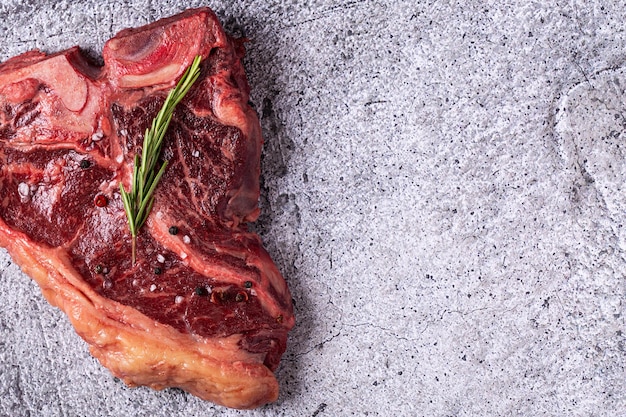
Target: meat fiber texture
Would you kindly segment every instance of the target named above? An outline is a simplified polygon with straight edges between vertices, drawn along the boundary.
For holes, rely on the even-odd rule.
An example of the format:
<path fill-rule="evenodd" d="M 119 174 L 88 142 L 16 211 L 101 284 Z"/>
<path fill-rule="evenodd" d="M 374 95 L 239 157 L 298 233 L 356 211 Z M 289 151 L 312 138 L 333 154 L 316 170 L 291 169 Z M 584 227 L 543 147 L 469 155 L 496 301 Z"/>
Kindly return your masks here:
<path fill-rule="evenodd" d="M 0 415 L 25 416 L 390 416 L 623 416 L 625 411 L 624 234 L 626 199 L 624 192 L 623 122 L 626 51 L 626 11 L 620 1 L 500 1 L 430 2 L 398 1 L 210 2 L 228 32 L 250 38 L 244 63 L 264 135 L 260 216 L 256 229 L 289 284 L 298 321 L 276 374 L 282 390 L 278 401 L 259 410 L 242 412 L 211 405 L 178 390 L 128 389 L 93 359 L 62 313 L 46 304 L 37 286 L 3 255 L 0 290 Z M 97 52 L 117 30 L 154 21 L 200 2 L 101 1 L 97 2 L 2 2 L 2 60 L 33 48 L 56 51 L 78 44 Z"/>

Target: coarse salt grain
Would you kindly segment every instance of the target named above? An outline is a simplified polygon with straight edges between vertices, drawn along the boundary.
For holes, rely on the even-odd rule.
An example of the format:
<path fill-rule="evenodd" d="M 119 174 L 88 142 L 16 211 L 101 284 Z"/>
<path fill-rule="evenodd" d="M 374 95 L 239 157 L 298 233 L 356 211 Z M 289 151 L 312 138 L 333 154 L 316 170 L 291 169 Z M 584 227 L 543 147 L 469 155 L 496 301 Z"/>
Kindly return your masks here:
<path fill-rule="evenodd" d="M 189 244 L 190 242 L 190 237 L 187 235 L 185 235 L 182 240 L 184 240 L 182 241 L 186 244 Z"/>
<path fill-rule="evenodd" d="M 194 150 L 192 154 L 194 157 L 198 157 L 200 156 L 200 152 L 198 150 Z"/>
<path fill-rule="evenodd" d="M 181 295 L 175 297 L 175 303 L 178 304 L 182 303 L 182 302 L 184 299 Z"/>
<path fill-rule="evenodd" d="M 21 182 L 18 186 L 18 193 L 19 193 L 21 197 L 25 197 L 29 196 L 30 192 L 30 187 L 25 182 Z"/>
<path fill-rule="evenodd" d="M 153 292 L 156 290 L 157 286 L 154 284 L 153 283 L 150 287 L 150 291 Z"/>
<path fill-rule="evenodd" d="M 92 135 L 92 141 L 96 142 L 101 140 L 103 137 L 104 136 L 102 132 L 97 132 Z"/>
<path fill-rule="evenodd" d="M 180 256 L 181 256 L 181 259 L 185 259 L 187 258 L 187 254 L 184 252 L 182 252 Z"/>
<path fill-rule="evenodd" d="M 116 162 L 118 163 L 122 163 L 124 159 L 123 156 L 124 155 L 118 155 L 116 158 Z"/>
<path fill-rule="evenodd" d="M 157 261 L 160 263 L 164 263 L 165 261 L 165 259 L 163 255 L 159 254 L 157 256 Z"/>

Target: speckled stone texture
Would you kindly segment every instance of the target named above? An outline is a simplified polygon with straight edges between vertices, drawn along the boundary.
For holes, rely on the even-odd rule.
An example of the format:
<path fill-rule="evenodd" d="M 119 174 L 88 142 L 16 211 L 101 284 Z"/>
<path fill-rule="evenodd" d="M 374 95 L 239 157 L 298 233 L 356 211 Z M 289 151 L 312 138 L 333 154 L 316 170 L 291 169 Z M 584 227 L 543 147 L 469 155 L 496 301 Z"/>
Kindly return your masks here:
<path fill-rule="evenodd" d="M 0 7 L 0 60 L 36 47 L 51 52 L 78 44 L 97 55 L 105 40 L 124 27 L 141 25 L 192 6 L 208 5 L 215 9 L 230 33 L 250 38 L 246 66 L 266 140 L 263 159 L 261 217 L 255 227 L 287 279 L 295 301 L 298 322 L 278 373 L 282 392 L 278 402 L 255 411 L 241 412 L 211 405 L 173 388 L 160 392 L 126 388 L 95 361 L 63 315 L 44 301 L 36 285 L 0 251 L 0 416 L 446 416 L 626 416 L 625 296 L 626 292 L 626 10 L 621 1 L 503 1 L 421 2 L 407 1 L 209 2 L 103 0 L 97 1 L 4 1 Z"/>

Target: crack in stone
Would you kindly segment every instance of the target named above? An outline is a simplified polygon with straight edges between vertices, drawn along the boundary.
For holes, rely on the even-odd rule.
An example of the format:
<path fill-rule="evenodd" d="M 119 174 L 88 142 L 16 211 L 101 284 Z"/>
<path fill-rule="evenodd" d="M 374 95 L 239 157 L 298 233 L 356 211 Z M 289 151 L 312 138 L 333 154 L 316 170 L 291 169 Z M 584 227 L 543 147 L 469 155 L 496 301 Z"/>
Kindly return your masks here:
<path fill-rule="evenodd" d="M 391 329 L 373 323 L 367 322 L 362 323 L 345 324 L 345 326 L 357 328 L 355 327 L 364 327 L 362 326 L 371 327 L 380 330 L 386 333 L 391 335 L 398 340 L 408 341 L 415 342 L 419 340 L 418 338 L 411 338 L 401 335 L 397 332 Z M 427 330 L 431 323 L 427 322 L 425 327 L 418 333 L 421 335 Z"/>

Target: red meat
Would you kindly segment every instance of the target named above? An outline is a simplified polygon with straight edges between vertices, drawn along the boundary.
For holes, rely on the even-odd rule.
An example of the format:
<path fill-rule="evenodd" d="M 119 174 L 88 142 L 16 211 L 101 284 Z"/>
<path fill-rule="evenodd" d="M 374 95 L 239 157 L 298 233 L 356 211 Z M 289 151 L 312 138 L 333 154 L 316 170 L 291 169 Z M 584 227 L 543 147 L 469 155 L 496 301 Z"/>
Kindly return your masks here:
<path fill-rule="evenodd" d="M 287 333 L 294 323 L 291 298 L 285 281 L 262 246 L 258 236 L 248 231 L 246 224 L 258 218 L 259 175 L 261 132 L 256 113 L 247 105 L 249 89 L 240 60 L 244 50 L 241 41 L 227 37 L 213 12 L 203 7 L 139 28 L 124 30 L 107 42 L 103 50 L 104 66 L 92 65 L 77 47 L 51 55 L 32 50 L 0 65 L 0 245 L 6 248 L 22 269 L 39 283 L 46 298 L 66 313 L 81 337 L 89 344 L 92 355 L 129 385 L 145 385 L 158 389 L 171 386 L 183 388 L 195 395 L 229 407 L 251 408 L 276 400 L 279 388 L 273 373 L 286 347 Z M 137 238 L 137 263 L 131 260 L 131 238 L 119 191 L 120 182 L 130 190 L 134 155 L 140 151 L 144 133 L 161 107 L 166 96 L 196 55 L 202 55 L 201 76 L 176 110 L 164 143 L 162 157 L 170 163 L 156 190 L 154 208 Z"/>

